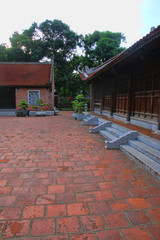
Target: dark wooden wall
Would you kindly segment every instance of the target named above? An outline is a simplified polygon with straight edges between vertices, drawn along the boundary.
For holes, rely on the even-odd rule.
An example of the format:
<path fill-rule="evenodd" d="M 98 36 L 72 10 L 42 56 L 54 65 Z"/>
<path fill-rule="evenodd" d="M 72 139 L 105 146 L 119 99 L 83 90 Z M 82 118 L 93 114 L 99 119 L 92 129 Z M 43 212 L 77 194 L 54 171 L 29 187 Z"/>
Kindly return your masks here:
<path fill-rule="evenodd" d="M 116 75 L 114 74 L 108 76 L 104 74 L 101 78 L 97 78 L 92 84 L 94 89 L 93 108 L 101 113 L 103 111 L 108 111 L 111 115 L 114 113 L 127 117 L 127 120 L 130 120 L 130 117 L 134 117 L 153 121 L 158 122 L 160 113 L 160 72 L 159 65 L 152 65 L 149 63 L 142 66 L 140 65 L 131 71 L 127 69 L 125 72 L 119 71 Z"/>
<path fill-rule="evenodd" d="M 160 87 L 160 72 L 152 72 L 154 73 L 149 73 L 145 75 L 139 76 L 136 77 L 134 81 L 133 99 L 132 112 L 132 116 L 143 118 L 151 120 L 158 120 L 159 105 Z"/>

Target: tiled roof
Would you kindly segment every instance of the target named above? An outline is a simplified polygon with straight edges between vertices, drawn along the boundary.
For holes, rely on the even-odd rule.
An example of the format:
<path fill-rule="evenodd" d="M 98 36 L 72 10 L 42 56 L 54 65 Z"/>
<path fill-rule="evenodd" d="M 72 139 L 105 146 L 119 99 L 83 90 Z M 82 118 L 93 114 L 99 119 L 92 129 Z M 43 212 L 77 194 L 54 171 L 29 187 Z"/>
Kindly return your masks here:
<path fill-rule="evenodd" d="M 49 82 L 50 78 L 50 76 L 51 64 L 29 63 L 0 63 L 0 86 L 37 86 L 35 87 L 42 86 L 46 86 L 46 83 Z"/>
<path fill-rule="evenodd" d="M 100 74 L 102 71 L 106 71 L 107 70 L 111 67 L 116 65 L 118 63 L 122 61 L 126 58 L 128 57 L 138 50 L 152 42 L 154 40 L 158 38 L 160 38 L 160 26 L 158 26 L 158 27 L 151 30 L 151 32 L 141 39 L 134 44 L 126 50 L 117 55 L 112 58 L 108 60 L 102 64 L 92 69 L 91 71 L 87 72 L 81 72 L 79 73 L 82 80 L 84 81 L 88 81 L 92 79 L 96 76 Z"/>

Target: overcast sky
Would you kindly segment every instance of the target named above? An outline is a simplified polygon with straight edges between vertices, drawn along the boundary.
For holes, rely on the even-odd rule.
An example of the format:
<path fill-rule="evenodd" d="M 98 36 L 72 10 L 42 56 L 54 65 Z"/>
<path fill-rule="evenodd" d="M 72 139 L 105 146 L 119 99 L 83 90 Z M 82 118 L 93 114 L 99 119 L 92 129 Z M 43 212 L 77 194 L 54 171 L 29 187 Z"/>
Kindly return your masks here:
<path fill-rule="evenodd" d="M 31 26 L 33 22 L 41 23 L 47 19 L 50 20 L 58 19 L 69 25 L 71 29 L 79 34 L 83 34 L 93 33 L 95 30 L 102 31 L 122 32 L 126 37 L 127 44 L 124 46 L 128 47 L 150 32 L 150 28 L 160 25 L 160 0 L 43 0 L 45 1 L 37 0 L 0 0 L 0 6 L 1 10 L 0 17 L 0 44 L 5 43 L 9 44 L 9 38 L 16 30 L 20 33 Z"/>

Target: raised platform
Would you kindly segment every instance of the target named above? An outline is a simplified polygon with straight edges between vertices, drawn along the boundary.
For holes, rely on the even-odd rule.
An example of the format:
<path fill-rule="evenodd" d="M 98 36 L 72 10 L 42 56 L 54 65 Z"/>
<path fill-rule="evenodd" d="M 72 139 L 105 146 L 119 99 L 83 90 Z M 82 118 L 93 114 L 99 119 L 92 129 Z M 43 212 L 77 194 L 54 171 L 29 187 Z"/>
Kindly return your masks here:
<path fill-rule="evenodd" d="M 11 109 L 13 110 L 7 109 L 0 109 L 0 116 L 16 116 L 15 111 L 17 110 L 15 109 Z"/>
<path fill-rule="evenodd" d="M 96 117 L 90 113 L 90 117 L 88 114 L 88 117 L 84 119 L 82 125 L 92 125 L 92 121 L 96 121 L 94 122 L 97 123 L 95 127 L 90 128 L 90 133 L 98 133 L 100 134 L 106 139 L 105 144 L 105 148 L 108 149 L 115 149 L 119 148 L 120 149 L 126 154 L 129 156 L 140 165 L 146 169 L 152 174 L 159 179 L 160 179 L 160 141 L 140 133 L 136 130 L 132 130 L 126 127 L 122 126 L 119 125 L 103 119 L 97 116 Z"/>
<path fill-rule="evenodd" d="M 55 111 L 39 111 L 41 112 L 34 111 L 30 111 L 29 114 L 29 116 L 51 116 L 55 115 Z M 10 116 L 14 117 L 13 116 L 15 117 L 16 115 L 15 113 L 16 109 L 11 109 L 13 110 L 7 109 L 2 110 L 4 109 L 0 110 L 0 116 Z"/>

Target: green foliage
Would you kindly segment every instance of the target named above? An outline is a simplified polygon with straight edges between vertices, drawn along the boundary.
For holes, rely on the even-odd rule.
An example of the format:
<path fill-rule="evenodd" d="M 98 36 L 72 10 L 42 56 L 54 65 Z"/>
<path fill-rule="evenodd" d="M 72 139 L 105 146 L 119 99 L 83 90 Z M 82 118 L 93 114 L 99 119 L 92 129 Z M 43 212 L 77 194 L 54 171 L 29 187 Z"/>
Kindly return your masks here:
<path fill-rule="evenodd" d="M 44 106 L 48 106 L 49 104 L 43 102 L 43 99 L 39 98 L 36 102 L 36 105 L 35 106 L 31 106 L 32 108 L 37 110 L 40 111 L 42 110 L 40 109 Z"/>
<path fill-rule="evenodd" d="M 57 61 L 63 62 L 63 60 L 65 60 L 70 59 L 73 55 L 74 49 L 75 51 L 79 40 L 79 36 L 74 32 L 70 30 L 69 26 L 61 21 L 56 19 L 52 21 L 48 20 L 40 24 L 39 29 L 41 31 L 42 35 L 41 40 L 46 43 L 45 48 L 46 46 L 46 56 L 50 58 L 50 57 L 55 56 L 55 64 L 59 63 Z"/>
<path fill-rule="evenodd" d="M 38 35 L 38 25 L 35 23 L 33 23 L 31 27 L 28 29 L 24 30 L 22 34 L 20 34 L 17 32 L 15 32 L 13 33 L 11 39 L 10 37 L 11 46 L 10 48 L 6 47 L 2 49 L 2 44 L 1 46 L 0 44 L 0 61 L 19 62 L 36 62 L 40 60 L 44 57 L 45 53 L 45 45 L 43 41 L 41 41 Z M 1 55 L 2 50 L 3 50 L 3 55 Z"/>
<path fill-rule="evenodd" d="M 19 107 L 23 109 L 27 109 L 29 106 L 29 104 L 24 100 L 20 101 L 20 103 L 18 105 Z"/>
<path fill-rule="evenodd" d="M 71 108 L 71 103 L 68 98 L 69 97 L 63 97 L 61 101 L 61 108 L 59 109 L 64 108 Z"/>
<path fill-rule="evenodd" d="M 24 56 L 22 59 L 22 61 L 29 62 L 38 61 L 42 59 L 44 55 L 44 50 L 45 46 L 44 42 L 39 39 L 38 32 L 38 25 L 35 23 L 33 23 L 31 27 L 28 29 L 24 30 L 22 34 L 17 33 L 19 32 L 14 32 L 10 40 L 12 48 L 20 49 L 23 52 Z"/>
<path fill-rule="evenodd" d="M 38 106 L 31 106 L 32 108 L 37 110 L 38 108 Z"/>
<path fill-rule="evenodd" d="M 85 97 L 81 94 L 79 94 L 79 96 L 78 94 L 73 102 L 72 100 L 72 105 L 74 112 L 79 113 L 81 113 L 79 114 L 83 113 L 85 104 L 87 101 Z"/>
<path fill-rule="evenodd" d="M 19 47 L 14 47 L 8 48 L 5 44 L 1 44 L 0 47 L 0 61 L 3 62 L 15 62 L 13 61 L 17 62 L 15 61 L 20 62 L 25 61 L 25 55 L 22 49 L 18 48 Z"/>
<path fill-rule="evenodd" d="M 46 20 L 46 21 L 40 24 L 39 29 L 41 32 L 41 41 L 43 41 L 45 45 L 45 57 L 50 58 L 54 56 L 55 74 L 54 72 L 55 80 L 55 87 L 60 99 L 60 98 L 63 94 L 62 89 L 68 89 L 68 86 L 71 86 L 70 82 L 73 77 L 73 70 L 74 70 L 70 62 L 73 57 L 76 50 L 77 46 L 79 43 L 79 37 L 76 33 L 71 30 L 70 29 L 68 25 L 59 20 L 55 20 L 51 21 L 50 20 Z"/>
<path fill-rule="evenodd" d="M 3 62 L 7 61 L 6 49 L 6 45 L 4 44 L 0 44 L 0 61 Z"/>
<path fill-rule="evenodd" d="M 121 33 L 114 33 L 109 31 L 103 32 L 96 31 L 92 34 L 85 35 L 84 40 L 83 38 L 84 46 L 85 56 L 83 59 L 83 66 L 86 66 L 93 67 L 106 61 L 124 50 L 124 48 L 120 47 L 121 42 L 126 40 L 123 34 Z"/>
<path fill-rule="evenodd" d="M 0 45 L 0 61 L 5 62 L 33 62 L 49 60 L 54 56 L 54 70 L 55 88 L 58 95 L 58 100 L 59 106 L 61 106 L 60 102 L 63 98 L 71 96 L 73 97 L 82 92 L 85 96 L 89 94 L 89 86 L 80 79 L 78 72 L 79 66 L 82 70 L 87 66 L 91 68 L 96 66 L 116 55 L 125 49 L 120 47 L 121 42 L 125 40 L 125 38 L 122 33 L 115 33 L 108 31 L 102 32 L 96 31 L 92 34 L 88 34 L 84 36 L 76 34 L 75 32 L 71 30 L 69 26 L 61 21 L 56 19 L 54 20 L 47 20 L 38 25 L 37 23 L 33 23 L 30 28 L 26 29 L 20 34 L 15 31 L 10 39 L 11 47 L 7 47 L 4 43 Z M 83 53 L 80 57 L 77 52 L 77 48 L 78 46 Z"/>
<path fill-rule="evenodd" d="M 7 61 L 12 62 L 25 62 L 25 55 L 22 49 L 15 47 L 10 48 L 6 49 Z"/>

